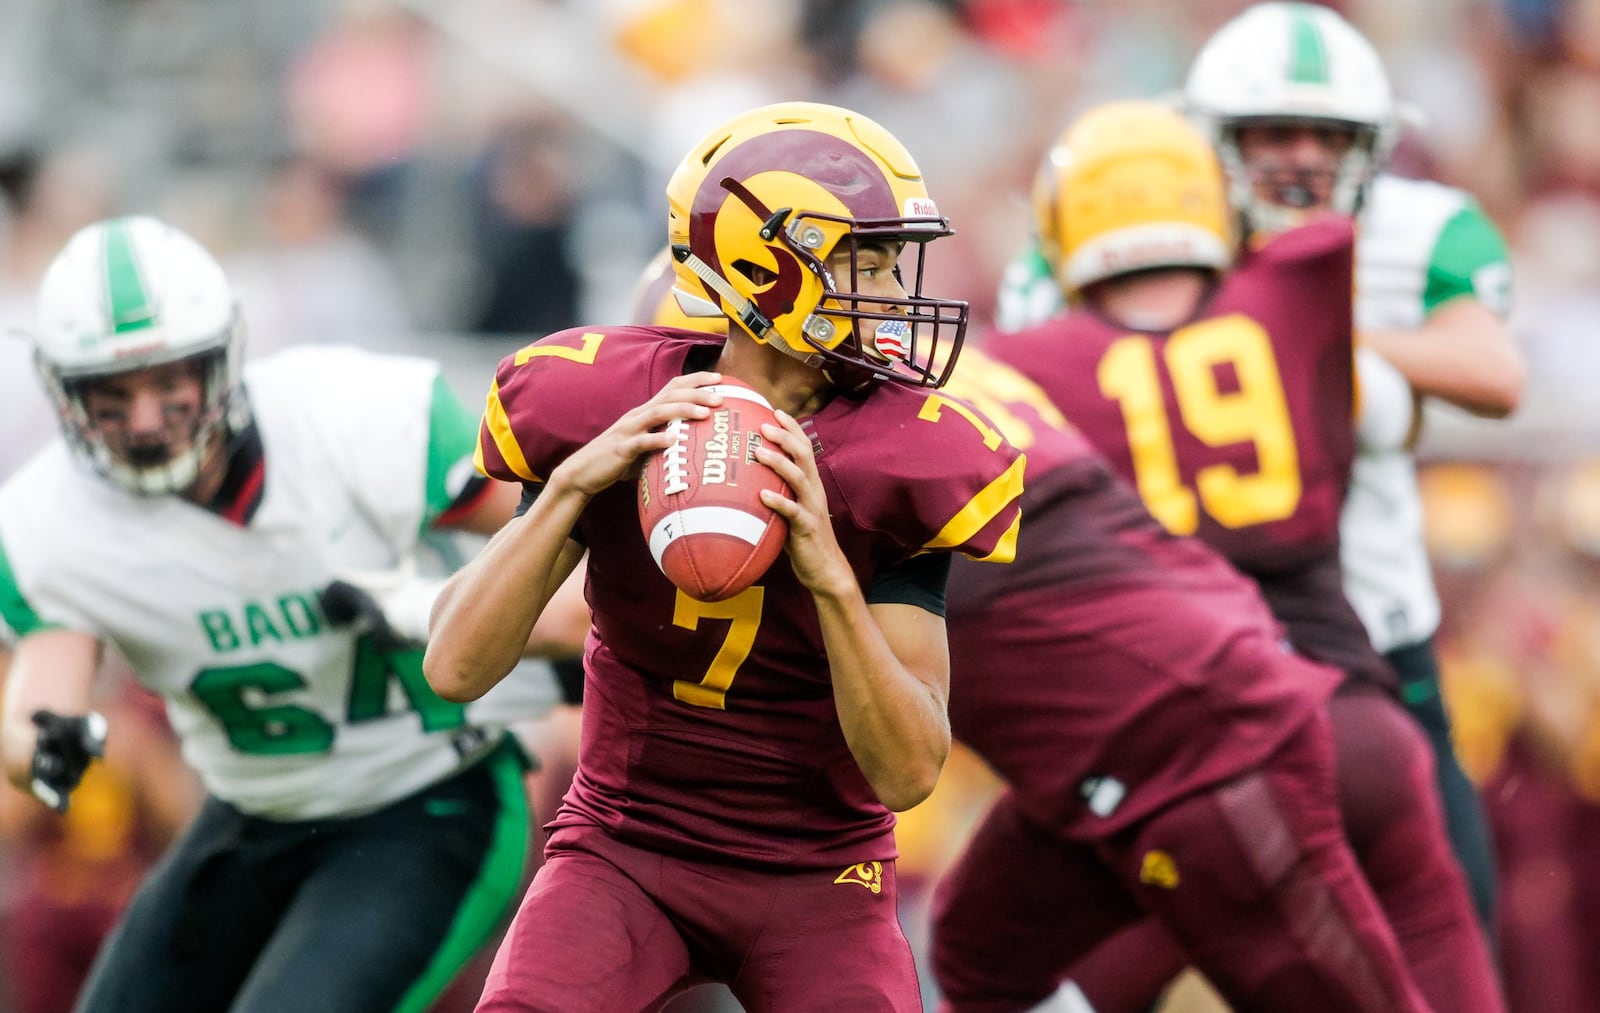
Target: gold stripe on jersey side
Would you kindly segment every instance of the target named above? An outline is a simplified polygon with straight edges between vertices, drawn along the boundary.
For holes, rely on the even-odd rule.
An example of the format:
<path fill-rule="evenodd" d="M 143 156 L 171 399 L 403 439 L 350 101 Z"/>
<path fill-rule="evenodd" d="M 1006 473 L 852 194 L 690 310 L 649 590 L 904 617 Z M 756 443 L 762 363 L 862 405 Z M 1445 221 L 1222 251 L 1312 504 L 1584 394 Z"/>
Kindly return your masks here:
<path fill-rule="evenodd" d="M 948 549 L 962 546 L 996 518 L 1006 506 L 1016 500 L 1022 494 L 1026 455 L 1019 455 L 1007 470 L 974 496 L 944 527 L 936 536 L 925 545 L 924 549 Z M 1011 562 L 1015 553 L 1015 537 L 1008 531 L 1010 545 L 1002 556 L 1008 538 L 1004 537 L 994 551 L 984 558 L 994 562 Z"/>
<path fill-rule="evenodd" d="M 533 474 L 515 437 L 507 414 L 498 394 L 498 379 L 492 382 L 487 396 L 482 428 L 492 439 L 496 449 L 507 467 L 516 475 L 526 481 L 543 481 Z M 475 463 L 481 473 L 489 474 L 485 466 L 483 441 L 481 433 L 474 457 Z"/>
<path fill-rule="evenodd" d="M 1022 516 L 1020 509 L 1007 530 L 998 541 L 995 548 L 990 554 L 980 557 L 972 557 L 978 562 L 1010 563 L 1014 561 Z"/>

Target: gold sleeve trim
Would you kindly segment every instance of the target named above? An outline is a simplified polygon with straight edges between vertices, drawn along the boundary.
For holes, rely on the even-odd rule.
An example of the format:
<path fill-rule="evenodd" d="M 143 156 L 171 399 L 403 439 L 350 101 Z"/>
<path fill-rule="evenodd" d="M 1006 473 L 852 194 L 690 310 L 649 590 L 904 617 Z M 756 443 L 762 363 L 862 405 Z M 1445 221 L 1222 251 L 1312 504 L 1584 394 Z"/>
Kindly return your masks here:
<path fill-rule="evenodd" d="M 483 424 L 506 466 L 517 476 L 526 481 L 541 481 L 532 472 L 512 430 L 512 426 L 499 396 L 497 378 L 492 384 L 487 396 Z M 474 456 L 475 464 L 482 473 L 489 474 L 485 467 L 484 450 L 481 437 Z"/>
<path fill-rule="evenodd" d="M 981 490 L 923 548 L 930 549 L 950 549 L 962 546 L 974 537 L 1022 494 L 1026 455 L 1019 455 L 1007 470 Z M 1015 522 L 988 558 L 997 562 L 1008 561 L 1015 554 Z M 1010 555 L 1003 558 L 999 555 L 1005 547 L 1008 538 L 1011 542 Z"/>

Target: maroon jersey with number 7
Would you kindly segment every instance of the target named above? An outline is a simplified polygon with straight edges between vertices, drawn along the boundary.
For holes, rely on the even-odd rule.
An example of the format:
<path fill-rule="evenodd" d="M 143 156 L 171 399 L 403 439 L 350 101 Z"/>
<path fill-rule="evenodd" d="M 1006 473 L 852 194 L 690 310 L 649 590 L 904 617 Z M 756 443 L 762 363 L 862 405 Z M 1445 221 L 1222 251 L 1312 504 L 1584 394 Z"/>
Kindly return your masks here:
<path fill-rule="evenodd" d="M 595 620 L 587 652 L 583 732 L 577 777 L 552 825 L 595 824 L 631 843 L 676 854 L 791 867 L 823 867 L 894 858 L 893 815 L 880 804 L 847 748 L 839 723 L 814 603 L 783 555 L 756 585 L 723 602 L 701 603 L 680 592 L 659 572 L 639 528 L 633 484 L 623 481 L 590 501 L 573 532 L 589 549 L 586 594 Z M 884 383 L 857 399 L 841 394 L 803 423 L 811 433 L 839 544 L 864 587 L 883 568 L 923 551 L 950 551 L 1008 562 L 1013 549 L 1024 461 L 973 413 L 940 393 Z M 665 328 L 615 327 L 558 332 L 503 360 L 489 395 L 480 437 L 480 465 L 490 477 L 533 483 L 676 376 L 713 365 L 723 338 Z"/>

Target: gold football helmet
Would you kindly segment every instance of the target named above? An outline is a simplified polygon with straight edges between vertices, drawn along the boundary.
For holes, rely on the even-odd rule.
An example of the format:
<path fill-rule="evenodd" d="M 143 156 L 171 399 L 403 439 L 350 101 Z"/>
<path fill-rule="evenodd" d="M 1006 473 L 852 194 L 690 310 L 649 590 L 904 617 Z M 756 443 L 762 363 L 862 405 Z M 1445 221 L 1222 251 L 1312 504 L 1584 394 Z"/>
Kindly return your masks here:
<path fill-rule="evenodd" d="M 967 303 L 921 295 L 925 244 L 954 232 L 930 198 L 912 156 L 887 130 L 868 118 L 836 106 L 798 102 L 761 107 L 728 121 L 693 147 L 668 182 L 669 238 L 680 294 L 709 302 L 756 339 L 828 371 L 845 386 L 858 386 L 861 373 L 919 386 L 937 387 L 944 381 L 966 332 Z M 859 296 L 854 290 L 856 254 L 863 243 L 887 243 L 917 255 L 909 270 L 896 269 L 906 297 Z M 850 251 L 850 276 L 835 278 L 827 260 L 841 248 Z"/>
<path fill-rule="evenodd" d="M 1085 286 L 1119 275 L 1158 267 L 1191 266 L 1223 271 L 1231 264 L 1236 246 L 1236 227 L 1219 161 L 1209 141 L 1177 111 L 1153 101 L 1121 101 L 1098 106 L 1073 121 L 1047 155 L 1036 178 L 1033 195 L 1035 226 L 1042 253 L 1069 300 L 1075 300 Z"/>

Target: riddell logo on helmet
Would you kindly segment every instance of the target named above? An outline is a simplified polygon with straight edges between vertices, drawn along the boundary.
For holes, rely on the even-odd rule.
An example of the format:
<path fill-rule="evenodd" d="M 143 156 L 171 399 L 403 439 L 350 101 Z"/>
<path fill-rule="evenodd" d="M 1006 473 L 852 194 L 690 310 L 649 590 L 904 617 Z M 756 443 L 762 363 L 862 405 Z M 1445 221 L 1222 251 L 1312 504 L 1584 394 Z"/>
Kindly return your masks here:
<path fill-rule="evenodd" d="M 137 345 L 120 347 L 114 350 L 113 356 L 118 359 L 139 356 L 148 353 L 161 350 L 164 344 L 160 341 L 152 341 Z"/>
<path fill-rule="evenodd" d="M 938 217 L 939 213 L 935 203 L 929 198 L 907 198 L 904 203 L 903 212 L 903 217 Z"/>
<path fill-rule="evenodd" d="M 1192 242 L 1185 239 L 1175 240 L 1151 240 L 1117 248 L 1109 248 L 1102 251 L 1101 262 L 1106 272 L 1113 273 L 1157 264 L 1177 262 L 1192 262 L 1197 255 Z"/>

